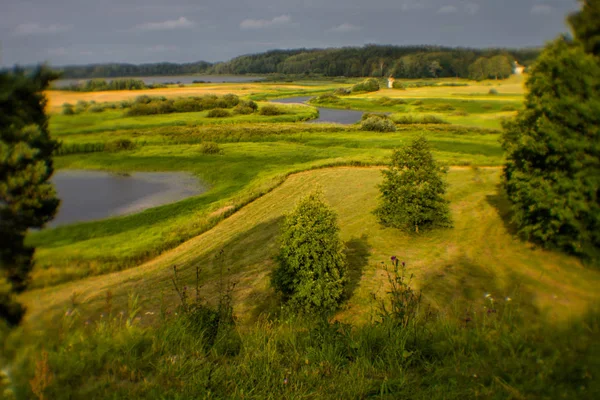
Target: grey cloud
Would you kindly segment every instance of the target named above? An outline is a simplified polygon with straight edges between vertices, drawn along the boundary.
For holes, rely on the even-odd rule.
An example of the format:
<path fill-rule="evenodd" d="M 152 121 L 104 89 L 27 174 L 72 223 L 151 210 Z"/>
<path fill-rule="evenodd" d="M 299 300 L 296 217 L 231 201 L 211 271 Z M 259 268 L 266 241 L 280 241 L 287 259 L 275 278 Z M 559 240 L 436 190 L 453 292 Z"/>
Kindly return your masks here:
<path fill-rule="evenodd" d="M 534 4 L 531 9 L 531 14 L 536 15 L 544 15 L 551 14 L 554 10 L 555 9 L 551 6 L 546 4 Z"/>
<path fill-rule="evenodd" d="M 240 24 L 240 29 L 260 29 L 283 25 L 291 23 L 291 19 L 290 15 L 280 15 L 269 20 L 263 19 L 244 19 Z"/>
<path fill-rule="evenodd" d="M 361 27 L 357 26 L 347 23 L 343 23 L 341 24 L 336 26 L 328 30 L 328 31 L 338 33 L 345 33 L 362 30 L 361 29 Z"/>
<path fill-rule="evenodd" d="M 18 25 L 15 29 L 14 33 L 17 35 L 42 35 L 53 34 L 62 32 L 66 32 L 72 29 L 72 27 L 68 25 L 54 24 L 45 25 L 37 23 L 24 23 Z"/>
<path fill-rule="evenodd" d="M 391 0 L 222 0 L 210 2 L 206 0 L 103 0 L 99 2 L 86 2 L 79 0 L 3 0 L 0 14 L 1 62 L 3 66 L 47 61 L 56 65 L 98 62 L 129 62 L 134 63 L 157 62 L 223 61 L 241 54 L 255 53 L 278 48 L 359 46 L 368 43 L 403 45 L 424 44 L 471 47 L 513 47 L 540 46 L 569 29 L 565 22 L 565 16 L 579 7 L 576 0 Z"/>
<path fill-rule="evenodd" d="M 455 13 L 459 10 L 458 9 L 456 6 L 450 5 L 447 5 L 440 7 L 437 12 L 440 14 L 444 14 Z"/>
<path fill-rule="evenodd" d="M 134 27 L 134 30 L 145 31 L 161 31 L 165 30 L 186 29 L 192 28 L 194 26 L 194 22 L 190 21 L 185 17 L 179 17 L 178 19 L 162 21 L 163 22 L 150 22 L 139 24 Z"/>

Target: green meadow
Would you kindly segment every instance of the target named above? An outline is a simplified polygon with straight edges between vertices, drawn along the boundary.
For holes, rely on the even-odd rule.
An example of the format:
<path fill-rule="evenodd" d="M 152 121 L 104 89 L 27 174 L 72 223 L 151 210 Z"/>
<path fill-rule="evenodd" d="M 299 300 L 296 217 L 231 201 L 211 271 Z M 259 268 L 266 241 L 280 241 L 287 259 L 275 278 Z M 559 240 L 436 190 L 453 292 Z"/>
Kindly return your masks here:
<path fill-rule="evenodd" d="M 29 308 L 24 325 L 6 341 L 5 352 L 13 357 L 14 392 L 25 399 L 40 387 L 49 398 L 364 398 L 590 398 L 598 388 L 597 355 L 599 331 L 600 271 L 571 256 L 538 248 L 518 238 L 510 221 L 511 213 L 500 185 L 504 153 L 500 143 L 502 121 L 521 109 L 524 92 L 521 77 L 502 81 L 469 81 L 444 79 L 429 87 L 406 80 L 407 89 L 381 89 L 377 92 L 332 96 L 334 89 L 351 87 L 347 82 L 296 82 L 211 85 L 219 95 L 234 91 L 241 99 L 258 101 L 259 110 L 251 114 L 209 119 L 207 111 L 129 117 L 120 109 L 62 115 L 57 101 L 64 98 L 101 101 L 102 93 L 51 94 L 50 132 L 63 143 L 54 160 L 57 170 L 98 170 L 122 173 L 138 171 L 188 171 L 210 188 L 206 193 L 130 215 L 45 229 L 28 235 L 27 244 L 37 247 L 30 289 L 18 297 Z M 337 213 L 350 271 L 343 306 L 327 321 L 315 322 L 285 313 L 270 283 L 270 274 L 275 266 L 281 221 L 301 197 L 319 186 Z M 453 228 L 412 235 L 380 226 L 372 212 L 378 203 L 378 185 L 393 150 L 422 135 L 430 142 L 435 159 L 449 167 L 448 178 Z M 389 114 L 391 119 L 436 115 L 444 124 L 398 124 L 394 133 L 362 131 L 360 124 L 309 123 L 318 116 L 318 106 Z M 381 307 L 395 295 L 389 260 L 392 255 L 406 263 L 412 289 L 423 294 L 407 321 Z M 201 310 L 230 308 L 235 319 L 190 319 L 182 313 L 181 302 L 194 296 L 203 300 Z M 278 104 L 281 115 L 260 115 L 269 98 L 317 95 L 308 105 Z M 144 91 L 109 94 L 106 101 L 132 100 Z M 190 87 L 168 89 L 168 98 L 187 97 Z M 202 149 L 205 143 L 216 143 L 220 152 L 208 155 Z M 184 297 L 174 289 L 174 283 L 188 292 Z"/>

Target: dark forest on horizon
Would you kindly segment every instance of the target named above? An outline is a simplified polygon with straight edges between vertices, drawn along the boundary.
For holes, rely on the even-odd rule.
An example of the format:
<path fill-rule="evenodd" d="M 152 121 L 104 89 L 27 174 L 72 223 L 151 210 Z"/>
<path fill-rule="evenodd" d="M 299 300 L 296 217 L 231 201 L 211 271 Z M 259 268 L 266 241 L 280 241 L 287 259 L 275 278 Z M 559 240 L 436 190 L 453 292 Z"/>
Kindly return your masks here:
<path fill-rule="evenodd" d="M 351 47 L 320 49 L 307 49 L 273 50 L 261 53 L 238 56 L 228 61 L 213 63 L 202 61 L 190 63 L 176 63 L 166 62 L 142 64 L 114 63 L 82 65 L 72 65 L 52 67 L 66 79 L 77 79 L 146 76 L 160 76 L 202 74 L 222 74 L 239 75 L 250 74 L 319 75 L 327 77 L 360 77 L 369 76 L 376 77 L 393 76 L 397 78 L 433 78 L 452 77 L 478 79 L 505 77 L 508 65 L 515 61 L 524 66 L 530 65 L 540 53 L 540 49 L 533 48 L 523 49 L 505 49 L 501 48 L 479 49 L 425 46 L 366 45 L 361 47 Z"/>

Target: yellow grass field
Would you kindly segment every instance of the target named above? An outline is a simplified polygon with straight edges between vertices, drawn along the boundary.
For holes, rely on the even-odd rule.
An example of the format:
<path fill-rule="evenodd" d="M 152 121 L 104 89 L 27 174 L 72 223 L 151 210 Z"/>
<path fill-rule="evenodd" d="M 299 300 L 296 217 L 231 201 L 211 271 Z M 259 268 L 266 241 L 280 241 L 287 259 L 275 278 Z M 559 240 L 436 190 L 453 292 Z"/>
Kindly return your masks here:
<path fill-rule="evenodd" d="M 48 110 L 51 112 L 58 112 L 64 103 L 69 103 L 74 104 L 81 100 L 87 101 L 106 102 L 114 102 L 126 100 L 131 100 L 140 95 L 159 96 L 163 96 L 169 98 L 199 96 L 210 94 L 222 95 L 230 93 L 240 96 L 244 96 L 259 92 L 264 93 L 275 92 L 283 89 L 287 90 L 304 89 L 308 87 L 297 85 L 286 85 L 251 83 L 221 83 L 215 84 L 188 85 L 183 87 L 172 87 L 155 89 L 88 92 L 80 92 L 62 91 L 54 90 L 45 92 L 48 99 Z"/>

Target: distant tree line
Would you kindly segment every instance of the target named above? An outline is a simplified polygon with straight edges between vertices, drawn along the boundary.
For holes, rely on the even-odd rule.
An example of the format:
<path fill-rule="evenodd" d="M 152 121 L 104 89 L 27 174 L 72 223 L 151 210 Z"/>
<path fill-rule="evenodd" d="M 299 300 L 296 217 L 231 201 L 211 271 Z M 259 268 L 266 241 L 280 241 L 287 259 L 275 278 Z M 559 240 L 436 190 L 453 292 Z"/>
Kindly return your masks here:
<path fill-rule="evenodd" d="M 156 87 L 156 85 L 146 85 L 143 80 L 135 79 L 116 79 L 108 81 L 103 79 L 94 79 L 79 83 L 73 84 L 59 89 L 64 90 L 86 92 L 120 90 L 142 90 Z M 157 85 L 162 87 L 166 87 L 166 85 Z"/>
<path fill-rule="evenodd" d="M 178 64 L 176 63 L 161 63 L 143 64 L 137 65 L 121 63 L 78 65 L 65 66 L 56 68 L 56 71 L 61 73 L 61 78 L 68 79 L 97 78 L 122 77 L 143 76 L 157 76 L 180 75 L 194 74 L 207 72 L 214 64 L 200 60 L 199 62 Z"/>
<path fill-rule="evenodd" d="M 423 78 L 454 77 L 478 79 L 495 78 L 504 78 L 511 74 L 513 60 L 528 67 L 539 55 L 539 49 L 481 49 L 449 48 L 433 46 L 417 46 L 403 47 L 393 46 L 367 45 L 359 48 L 355 47 L 328 49 L 310 49 L 276 50 L 264 53 L 240 56 L 227 62 L 214 65 L 209 71 L 218 74 L 267 74 L 271 73 L 292 74 L 320 74 L 326 76 L 369 77 L 383 77 L 392 75 L 397 78 Z"/>
<path fill-rule="evenodd" d="M 182 64 L 170 63 L 160 63 L 136 65 L 119 63 L 56 67 L 56 71 L 62 74 L 62 78 L 69 79 L 123 77 L 142 76 L 162 76 L 192 74 L 231 74 L 235 75 L 252 74 L 319 75 L 329 77 L 343 76 L 350 77 L 383 77 L 392 75 L 397 78 L 426 78 L 453 77 L 477 79 L 496 78 L 506 78 L 512 71 L 512 62 L 516 61 L 527 67 L 532 64 L 540 53 L 540 49 L 477 49 L 428 46 L 366 45 L 362 47 L 352 47 L 321 49 L 309 49 L 273 50 L 262 53 L 239 56 L 227 62 L 211 63 L 203 61 Z"/>

